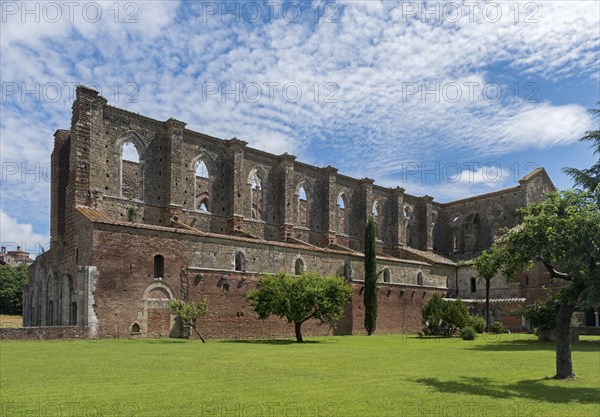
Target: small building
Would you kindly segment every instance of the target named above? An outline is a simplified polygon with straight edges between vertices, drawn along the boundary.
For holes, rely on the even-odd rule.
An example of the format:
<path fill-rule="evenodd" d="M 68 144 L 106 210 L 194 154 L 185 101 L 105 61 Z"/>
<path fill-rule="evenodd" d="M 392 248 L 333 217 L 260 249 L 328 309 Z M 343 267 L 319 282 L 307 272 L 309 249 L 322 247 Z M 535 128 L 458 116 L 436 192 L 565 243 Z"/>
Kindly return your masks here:
<path fill-rule="evenodd" d="M 0 265 L 7 265 L 11 266 L 28 265 L 33 264 L 34 260 L 30 258 L 30 253 L 22 250 L 20 246 L 16 246 L 16 250 L 7 251 L 7 247 L 3 246 L 0 249 Z"/>

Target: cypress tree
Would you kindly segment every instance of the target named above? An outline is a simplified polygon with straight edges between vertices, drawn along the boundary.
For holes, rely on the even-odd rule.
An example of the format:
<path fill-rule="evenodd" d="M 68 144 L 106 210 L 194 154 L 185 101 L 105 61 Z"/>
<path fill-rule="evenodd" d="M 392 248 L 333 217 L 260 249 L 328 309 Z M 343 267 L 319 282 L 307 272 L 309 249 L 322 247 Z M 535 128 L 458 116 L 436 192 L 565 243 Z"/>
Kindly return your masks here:
<path fill-rule="evenodd" d="M 370 215 L 366 226 L 365 237 L 365 268 L 365 285 L 363 294 L 363 298 L 365 309 L 365 328 L 369 336 L 373 334 L 376 328 L 377 312 L 377 295 L 376 291 L 377 283 L 376 247 L 375 223 L 373 219 Z"/>

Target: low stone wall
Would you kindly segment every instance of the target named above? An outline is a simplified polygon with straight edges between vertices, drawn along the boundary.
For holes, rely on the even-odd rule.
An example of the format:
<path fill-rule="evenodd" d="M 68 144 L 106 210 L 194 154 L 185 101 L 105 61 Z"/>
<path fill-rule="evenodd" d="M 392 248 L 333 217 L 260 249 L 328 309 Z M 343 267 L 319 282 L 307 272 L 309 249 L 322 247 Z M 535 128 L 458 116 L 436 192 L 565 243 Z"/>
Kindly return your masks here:
<path fill-rule="evenodd" d="M 600 327 L 584 326 L 579 326 L 581 327 L 572 328 L 571 331 L 576 331 L 578 335 L 591 335 L 600 336 Z"/>
<path fill-rule="evenodd" d="M 549 329 L 547 330 L 538 330 L 537 335 L 539 341 L 544 341 L 555 342 L 559 339 L 557 333 L 555 329 Z M 579 341 L 579 333 L 578 328 L 571 327 L 570 331 L 571 341 L 573 343 Z"/>
<path fill-rule="evenodd" d="M 41 340 L 64 339 L 87 339 L 89 336 L 89 327 L 73 326 L 46 326 L 44 327 L 30 327 L 8 328 L 0 328 L 0 340 Z"/>

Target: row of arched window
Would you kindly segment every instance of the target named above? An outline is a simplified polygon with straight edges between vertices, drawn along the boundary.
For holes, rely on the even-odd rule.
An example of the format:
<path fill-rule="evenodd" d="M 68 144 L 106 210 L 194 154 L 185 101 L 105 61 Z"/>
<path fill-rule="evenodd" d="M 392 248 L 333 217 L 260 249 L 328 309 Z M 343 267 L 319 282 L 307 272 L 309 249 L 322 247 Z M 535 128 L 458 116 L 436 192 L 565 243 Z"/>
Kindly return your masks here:
<path fill-rule="evenodd" d="M 143 152 L 141 139 L 132 134 L 123 138 L 121 147 L 120 180 L 120 196 L 143 201 L 144 195 L 144 167 L 139 155 Z M 191 161 L 190 169 L 194 171 L 194 209 L 200 212 L 209 213 L 214 212 L 211 203 L 214 178 L 211 178 L 210 157 L 204 154 L 200 154 Z M 249 219 L 266 221 L 265 194 L 266 173 L 260 168 L 255 168 L 250 171 L 247 182 L 250 202 Z M 314 199 L 312 188 L 308 181 L 303 180 L 298 183 L 295 195 L 297 211 L 297 224 L 303 227 L 310 228 Z M 348 191 L 341 191 L 337 199 L 337 232 L 349 235 L 351 214 L 350 198 Z M 385 217 L 383 201 L 378 199 L 372 206 L 371 213 L 375 221 L 377 239 L 381 240 Z M 405 206 L 404 212 L 407 242 L 410 246 L 412 240 L 410 231 L 413 221 L 413 212 L 411 206 Z"/>
<path fill-rule="evenodd" d="M 236 251 L 234 255 L 234 270 L 240 272 L 246 272 L 247 268 L 247 263 L 245 254 L 241 251 Z M 154 278 L 164 278 L 165 264 L 165 258 L 161 255 L 154 255 Z M 298 256 L 294 262 L 294 275 L 300 275 L 307 270 L 304 260 Z M 352 278 L 352 269 L 350 263 L 345 263 L 344 265 L 343 274 L 346 279 L 351 280 Z M 389 268 L 384 268 L 382 274 L 384 283 L 391 283 L 391 272 Z M 417 285 L 423 285 L 423 274 L 419 271 L 417 274 Z M 471 286 L 474 286 L 472 278 Z"/>

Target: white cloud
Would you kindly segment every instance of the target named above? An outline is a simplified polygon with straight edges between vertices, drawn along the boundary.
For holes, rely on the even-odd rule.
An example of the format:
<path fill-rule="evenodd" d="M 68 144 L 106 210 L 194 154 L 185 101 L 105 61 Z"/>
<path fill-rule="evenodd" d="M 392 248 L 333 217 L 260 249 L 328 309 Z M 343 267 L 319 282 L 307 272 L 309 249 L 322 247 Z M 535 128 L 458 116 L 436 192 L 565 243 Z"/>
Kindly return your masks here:
<path fill-rule="evenodd" d="M 173 117 L 188 123 L 189 128 L 218 137 L 244 139 L 252 146 L 274 153 L 296 152 L 301 160 L 311 162 L 322 158 L 311 151 L 328 149 L 344 174 L 387 178 L 404 161 L 442 160 L 447 157 L 490 156 L 534 148 L 538 149 L 571 143 L 593 125 L 583 106 L 525 102 L 523 95 L 512 97 L 509 82 L 495 79 L 494 65 L 509 69 L 521 89 L 531 80 L 543 80 L 549 84 L 574 77 L 591 78 L 596 76 L 600 3 L 592 1 L 503 3 L 499 22 L 491 22 L 483 14 L 483 2 L 478 2 L 471 16 L 465 13 L 456 24 L 426 17 L 421 9 L 411 14 L 405 8 L 408 2 L 422 8 L 422 2 L 347 1 L 327 10 L 334 13 L 314 23 L 314 8 L 326 3 L 314 2 L 298 24 L 284 20 L 278 7 L 272 24 L 257 24 L 227 16 L 202 14 L 204 3 L 154 2 L 132 2 L 134 9 L 124 9 L 126 3 L 118 3 L 119 15 L 115 22 L 113 3 L 102 3 L 104 17 L 94 24 L 83 19 L 80 11 L 73 25 L 65 19 L 55 23 L 10 17 L 1 27 L 3 93 L 0 124 L 2 161 L 49 161 L 53 130 L 70 126 L 70 83 L 97 83 L 110 103 L 163 120 Z M 12 180 L 3 185 L 3 194 L 13 210 L 35 206 L 32 216 L 47 216 L 48 184 Z M 228 87 L 256 83 L 264 87 L 261 99 L 256 104 L 243 95 L 220 95 L 224 81 Z M 22 93 L 39 85 L 40 91 L 52 83 L 64 86 L 56 103 L 41 93 L 38 101 Z M 491 83 L 501 83 L 506 96 L 494 101 L 482 95 L 480 90 Z M 440 86 L 440 99 L 419 93 L 407 96 L 406 85 L 435 89 L 436 83 Z M 302 88 L 302 99 L 294 103 L 281 90 L 290 81 Z M 454 103 L 446 94 L 455 83 L 461 87 L 462 99 Z M 448 194 L 457 185 L 426 189 L 427 195 Z M 215 82 L 221 91 L 207 98 L 202 88 Z M 6 83 L 17 83 L 16 95 L 4 95 Z M 478 84 L 474 98 L 469 97 L 468 82 Z M 267 83 L 279 83 L 273 96 L 268 95 Z M 487 184 L 461 185 L 462 189 L 474 190 Z M 125 19 L 132 11 L 137 22 L 125 23 Z M 327 82 L 336 84 L 338 91 L 325 90 Z M 408 193 L 421 192 L 406 185 Z M 461 1 L 463 13 L 470 9 Z"/>
<path fill-rule="evenodd" d="M 28 223 L 19 223 L 16 219 L 9 216 L 5 211 L 0 209 L 0 241 L 3 246 L 7 247 L 7 250 L 14 250 L 18 246 L 27 251 L 34 257 L 42 250 L 47 250 L 50 239 L 48 235 L 39 234 L 34 232 L 32 224 Z"/>
<path fill-rule="evenodd" d="M 582 136 L 582 132 L 590 130 L 594 127 L 594 122 L 585 109 L 577 105 L 553 106 L 547 103 L 525 106 L 505 121 L 498 125 L 498 131 L 505 131 L 505 143 L 513 148 L 534 147 L 539 148 L 572 143 Z"/>
<path fill-rule="evenodd" d="M 481 164 L 474 162 L 452 162 L 443 164 L 437 163 L 422 163 L 408 162 L 401 165 L 401 169 L 392 176 L 377 182 L 377 184 L 390 187 L 400 186 L 405 189 L 408 194 L 415 195 L 426 195 L 433 196 L 437 202 L 447 202 L 496 191 L 514 186 L 514 173 L 508 168 L 504 168 L 496 163 Z"/>

